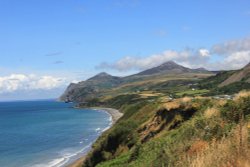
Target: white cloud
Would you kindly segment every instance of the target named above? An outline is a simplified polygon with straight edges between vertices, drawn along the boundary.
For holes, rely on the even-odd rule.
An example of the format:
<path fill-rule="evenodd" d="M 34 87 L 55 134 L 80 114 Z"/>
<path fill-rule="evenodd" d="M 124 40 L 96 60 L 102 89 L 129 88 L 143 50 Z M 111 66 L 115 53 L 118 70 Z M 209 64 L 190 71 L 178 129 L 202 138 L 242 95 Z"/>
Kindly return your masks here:
<path fill-rule="evenodd" d="M 225 64 L 229 64 L 230 65 L 232 69 L 239 69 L 241 68 L 249 62 L 250 62 L 250 50 L 248 51 L 244 51 L 236 52 L 231 54 L 227 57 L 225 59 Z"/>
<path fill-rule="evenodd" d="M 152 55 L 147 57 L 137 57 L 127 56 L 121 59 L 114 63 L 102 63 L 96 67 L 99 69 L 114 69 L 119 71 L 138 70 L 143 70 L 157 66 L 167 61 L 173 60 L 181 64 L 196 68 L 196 67 L 200 67 L 199 64 L 204 61 L 208 59 L 209 52 L 205 49 L 197 50 L 193 50 L 187 49 L 180 52 L 172 50 L 167 50 L 159 54 Z"/>
<path fill-rule="evenodd" d="M 182 65 L 192 68 L 196 68 L 203 67 L 212 70 L 226 70 L 237 69 L 241 68 L 245 65 L 250 62 L 250 37 L 246 38 L 235 40 L 226 41 L 226 42 L 214 45 L 209 49 L 204 48 L 198 49 L 186 49 L 181 51 L 167 50 L 159 54 L 156 54 L 144 57 L 139 57 L 127 56 L 113 63 L 109 63 L 105 62 L 98 65 L 97 68 L 100 69 L 111 69 L 120 71 L 143 70 L 157 66 L 169 60 L 173 60 Z"/>
<path fill-rule="evenodd" d="M 11 75 L 0 77 L 0 93 L 12 92 L 16 91 L 29 90 L 29 91 L 34 90 L 50 90 L 64 85 L 65 83 L 65 79 L 51 76 L 38 76 L 33 74 L 29 75 L 21 74 L 11 74 Z"/>
<path fill-rule="evenodd" d="M 221 55 L 228 56 L 228 54 L 231 54 L 236 52 L 245 51 L 249 51 L 250 49 L 250 37 L 246 37 L 246 38 L 234 40 L 226 41 L 226 42 L 214 45 L 211 50 L 212 53 Z"/>
<path fill-rule="evenodd" d="M 205 57 L 210 55 L 209 50 L 205 49 L 200 49 L 199 52 L 200 55 Z"/>

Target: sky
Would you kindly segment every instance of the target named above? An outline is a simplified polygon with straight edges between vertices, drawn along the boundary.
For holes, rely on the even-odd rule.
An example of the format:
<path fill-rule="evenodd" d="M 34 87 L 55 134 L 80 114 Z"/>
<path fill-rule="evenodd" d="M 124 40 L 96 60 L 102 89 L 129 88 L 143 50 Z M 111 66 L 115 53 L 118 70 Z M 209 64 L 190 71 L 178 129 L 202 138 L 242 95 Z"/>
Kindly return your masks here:
<path fill-rule="evenodd" d="M 208 1 L 194 0 L 159 0 L 155 1 L 145 0 L 24 0 L 0 0 L 0 101 L 7 100 L 15 100 L 55 98 L 59 96 L 70 82 L 77 82 L 88 78 L 100 72 L 105 71 L 113 75 L 124 76 L 159 65 L 169 60 L 173 60 L 182 65 L 192 68 L 204 67 L 210 70 L 228 70 L 241 68 L 250 61 L 250 0 L 212 0 Z"/>

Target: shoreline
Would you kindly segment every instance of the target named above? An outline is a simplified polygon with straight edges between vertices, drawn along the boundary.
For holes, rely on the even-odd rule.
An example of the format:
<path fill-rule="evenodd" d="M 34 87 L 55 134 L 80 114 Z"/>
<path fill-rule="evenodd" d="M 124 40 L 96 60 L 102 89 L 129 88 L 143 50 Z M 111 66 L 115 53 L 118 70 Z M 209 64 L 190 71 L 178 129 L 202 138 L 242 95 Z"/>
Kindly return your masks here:
<path fill-rule="evenodd" d="M 122 113 L 118 110 L 111 108 L 96 107 L 92 107 L 88 109 L 91 109 L 101 111 L 107 112 L 107 113 L 111 115 L 112 119 L 112 125 L 117 121 L 123 116 L 123 113 Z"/>
<path fill-rule="evenodd" d="M 111 128 L 123 115 L 123 113 L 122 113 L 118 110 L 111 108 L 95 107 L 90 107 L 92 108 L 88 108 L 91 109 L 101 111 L 107 112 L 112 118 L 112 123 L 110 127 L 109 125 L 109 128 L 105 130 L 105 131 Z M 76 160 L 71 163 L 72 164 L 67 165 L 67 167 L 80 167 L 82 166 L 85 159 L 86 155 L 83 155 L 83 156 Z"/>

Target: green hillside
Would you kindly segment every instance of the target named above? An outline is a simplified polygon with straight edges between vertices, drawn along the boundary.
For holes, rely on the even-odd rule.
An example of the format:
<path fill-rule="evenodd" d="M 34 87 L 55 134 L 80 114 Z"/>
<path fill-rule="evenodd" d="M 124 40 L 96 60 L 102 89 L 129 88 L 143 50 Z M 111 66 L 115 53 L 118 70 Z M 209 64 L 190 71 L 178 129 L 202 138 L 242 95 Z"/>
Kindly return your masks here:
<path fill-rule="evenodd" d="M 145 91 L 150 90 L 162 93 L 173 94 L 177 93 L 180 91 L 189 89 L 189 84 L 196 83 L 201 80 L 215 74 L 204 69 L 194 69 L 186 68 L 171 61 L 162 64 L 162 65 L 140 72 L 140 73 L 124 77 L 118 77 L 112 76 L 106 73 L 100 73 L 95 76 L 84 81 L 80 82 L 76 84 L 71 84 L 60 98 L 61 101 L 70 101 L 79 102 L 88 101 L 97 98 L 101 98 L 109 96 L 113 96 L 118 94 L 131 93 L 136 93 L 139 91 Z"/>
<path fill-rule="evenodd" d="M 86 81 L 74 85 L 70 85 L 63 95 L 73 101 L 78 102 L 78 107 L 108 107 L 117 109 L 125 114 L 114 124 L 112 128 L 102 134 L 94 144 L 93 148 L 84 161 L 83 167 L 125 167 L 129 166 L 134 167 L 158 167 L 173 166 L 178 167 L 193 166 L 204 167 L 239 166 L 250 165 L 249 159 L 250 151 L 249 133 L 250 109 L 250 88 L 248 66 L 240 70 L 234 71 L 224 71 L 216 74 L 203 69 L 195 70 L 183 67 L 172 62 L 162 65 L 131 76 L 121 78 L 102 73 L 95 76 Z M 222 86 L 221 83 L 227 83 Z"/>
<path fill-rule="evenodd" d="M 250 88 L 250 82 L 248 82 L 249 77 L 248 74 L 244 77 L 241 78 L 243 79 L 235 80 L 227 84 L 223 85 L 221 84 L 223 83 L 231 78 L 233 77 L 231 76 L 235 76 L 243 70 L 239 70 L 241 71 L 227 71 L 221 72 L 214 76 L 209 77 L 199 82 L 198 87 L 200 89 L 204 89 L 211 90 L 205 95 L 207 96 L 223 94 L 233 94 L 238 92 L 242 90 L 249 90 Z"/>
<path fill-rule="evenodd" d="M 133 96 L 129 95 L 122 97 L 116 97 L 112 99 L 113 103 L 108 107 L 113 107 L 121 110 L 125 114 L 115 125 L 101 136 L 93 146 L 93 150 L 89 153 L 83 166 L 88 167 L 92 166 L 105 167 L 115 166 L 119 167 L 126 166 L 144 167 L 151 166 L 190 166 L 199 163 L 197 166 L 222 166 L 227 163 L 233 166 L 238 166 L 242 163 L 250 164 L 249 159 L 249 140 L 250 98 L 250 93 L 242 93 L 241 97 L 237 97 L 233 100 L 220 100 L 208 98 L 184 98 L 178 99 L 168 102 L 163 102 L 161 98 L 157 98 L 149 102 L 148 99 L 138 99 L 138 96 Z"/>

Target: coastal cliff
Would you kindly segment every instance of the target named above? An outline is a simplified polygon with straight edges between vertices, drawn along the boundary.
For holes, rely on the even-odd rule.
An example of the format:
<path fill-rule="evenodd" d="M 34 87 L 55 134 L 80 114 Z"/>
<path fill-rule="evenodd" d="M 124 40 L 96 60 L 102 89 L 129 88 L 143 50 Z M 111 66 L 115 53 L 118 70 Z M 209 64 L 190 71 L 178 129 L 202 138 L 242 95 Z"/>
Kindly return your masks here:
<path fill-rule="evenodd" d="M 122 167 L 129 166 L 133 167 L 142 166 L 148 167 L 153 166 L 195 166 L 200 163 L 199 167 L 222 166 L 229 163 L 229 166 L 241 166 L 244 164 L 250 165 L 249 158 L 250 152 L 249 147 L 250 93 L 242 90 L 250 90 L 250 86 L 247 80 L 236 81 L 224 86 L 220 86 L 220 84 L 242 71 L 246 74 L 245 78 L 249 76 L 245 71 L 246 67 L 239 71 L 224 71 L 215 73 L 200 69 L 197 71 L 190 70 L 170 62 L 156 68 L 124 78 L 116 77 L 103 73 L 77 84 L 71 84 L 60 100 L 66 100 L 78 102 L 78 107 L 91 107 L 95 106 L 115 108 L 124 114 L 109 130 L 103 133 L 93 145 L 92 149 L 83 160 L 81 167 L 109 167 L 113 166 Z"/>
<path fill-rule="evenodd" d="M 85 158 L 82 167 L 105 167 L 118 166 L 116 167 L 129 166 L 133 167 L 142 166 L 181 166 L 192 166 L 200 163 L 202 167 L 217 166 L 221 166 L 226 163 L 231 165 L 242 166 L 242 164 L 250 164 L 249 160 L 250 158 L 249 141 L 250 95 L 249 91 L 238 94 L 233 100 L 222 99 L 202 98 L 188 98 L 188 97 L 167 101 L 161 99 L 157 99 L 150 101 L 131 96 L 127 98 L 129 102 L 124 100 L 121 104 L 117 98 L 112 99 L 124 114 L 113 127 L 101 135 L 94 145 L 92 149 Z"/>

